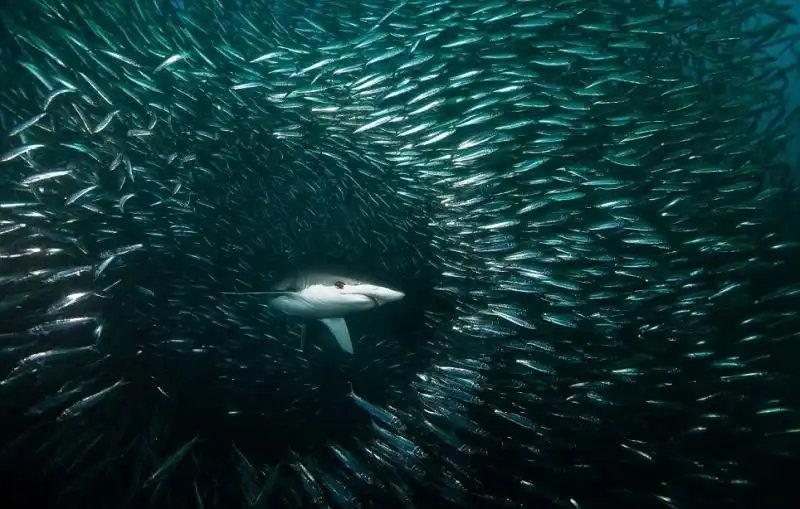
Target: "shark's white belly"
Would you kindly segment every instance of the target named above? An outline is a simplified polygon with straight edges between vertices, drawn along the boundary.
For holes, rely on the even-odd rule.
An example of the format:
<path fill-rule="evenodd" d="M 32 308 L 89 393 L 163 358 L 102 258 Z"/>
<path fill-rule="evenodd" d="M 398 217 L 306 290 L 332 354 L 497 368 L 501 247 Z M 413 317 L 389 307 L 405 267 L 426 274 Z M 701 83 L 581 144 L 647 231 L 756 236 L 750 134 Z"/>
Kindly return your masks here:
<path fill-rule="evenodd" d="M 340 317 L 353 313 L 373 309 L 376 305 L 374 300 L 368 296 L 357 294 L 345 294 L 327 289 L 321 286 L 312 286 L 299 292 L 282 295 L 271 300 L 269 306 L 288 315 L 309 319 L 316 319 Z"/>

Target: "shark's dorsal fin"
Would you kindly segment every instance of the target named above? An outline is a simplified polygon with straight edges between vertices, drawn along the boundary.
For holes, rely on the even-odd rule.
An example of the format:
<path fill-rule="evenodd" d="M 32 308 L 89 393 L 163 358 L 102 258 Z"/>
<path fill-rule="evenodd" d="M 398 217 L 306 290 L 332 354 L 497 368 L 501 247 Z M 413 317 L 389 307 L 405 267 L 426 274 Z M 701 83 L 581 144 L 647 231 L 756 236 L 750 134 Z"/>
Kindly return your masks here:
<path fill-rule="evenodd" d="M 324 324 L 325 324 L 334 336 L 341 349 L 348 353 L 353 354 L 353 348 L 347 326 L 344 318 L 324 318 L 319 320 Z"/>

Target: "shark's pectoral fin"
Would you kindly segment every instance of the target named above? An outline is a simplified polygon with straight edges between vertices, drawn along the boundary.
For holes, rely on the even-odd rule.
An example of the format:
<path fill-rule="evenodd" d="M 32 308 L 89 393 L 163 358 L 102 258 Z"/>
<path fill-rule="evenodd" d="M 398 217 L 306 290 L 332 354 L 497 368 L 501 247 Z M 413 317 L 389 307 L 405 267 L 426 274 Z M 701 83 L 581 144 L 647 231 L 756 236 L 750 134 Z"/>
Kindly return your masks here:
<path fill-rule="evenodd" d="M 319 320 L 327 326 L 336 339 L 341 349 L 351 354 L 354 352 L 346 322 L 343 318 L 325 318 Z"/>

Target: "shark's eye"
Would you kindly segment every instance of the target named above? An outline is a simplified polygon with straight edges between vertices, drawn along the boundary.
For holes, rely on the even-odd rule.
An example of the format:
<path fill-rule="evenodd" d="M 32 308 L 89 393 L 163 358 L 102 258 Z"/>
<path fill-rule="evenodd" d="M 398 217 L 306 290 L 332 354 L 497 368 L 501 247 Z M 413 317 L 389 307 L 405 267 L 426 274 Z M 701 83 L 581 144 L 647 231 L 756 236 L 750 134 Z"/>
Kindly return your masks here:
<path fill-rule="evenodd" d="M 341 281 L 336 281 L 334 284 L 334 286 L 338 289 L 343 289 L 345 285 L 345 283 Z"/>

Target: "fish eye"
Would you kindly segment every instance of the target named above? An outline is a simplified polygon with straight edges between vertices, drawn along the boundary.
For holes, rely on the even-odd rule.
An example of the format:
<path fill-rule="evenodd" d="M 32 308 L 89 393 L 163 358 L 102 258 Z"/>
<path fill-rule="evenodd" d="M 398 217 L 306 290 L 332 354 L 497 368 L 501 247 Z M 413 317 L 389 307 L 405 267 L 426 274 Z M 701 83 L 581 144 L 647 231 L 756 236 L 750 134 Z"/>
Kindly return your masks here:
<path fill-rule="evenodd" d="M 338 289 L 343 289 L 345 285 L 345 283 L 341 281 L 336 281 L 334 284 L 334 286 Z"/>

